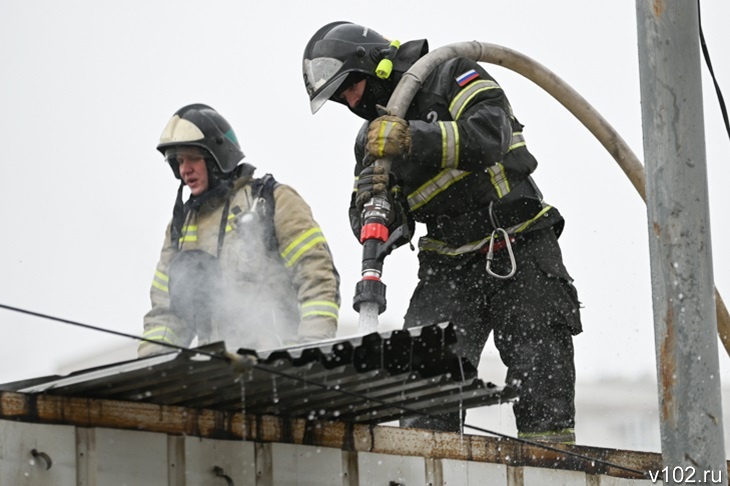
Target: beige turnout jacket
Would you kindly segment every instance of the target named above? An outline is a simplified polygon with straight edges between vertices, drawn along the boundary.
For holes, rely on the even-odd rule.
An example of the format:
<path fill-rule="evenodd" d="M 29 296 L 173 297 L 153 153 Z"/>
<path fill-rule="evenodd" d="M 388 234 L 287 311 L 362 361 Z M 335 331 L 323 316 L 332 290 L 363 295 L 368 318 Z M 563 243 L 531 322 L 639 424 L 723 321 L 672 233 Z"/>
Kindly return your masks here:
<path fill-rule="evenodd" d="M 234 351 L 239 348 L 262 349 L 335 337 L 340 300 L 338 275 L 323 233 L 313 217 L 309 206 L 293 188 L 284 184 L 277 184 L 274 191 L 275 208 L 273 218 L 269 214 L 257 219 L 251 211 L 253 199 L 251 169 L 234 181 L 229 197 L 212 198 L 186 216 L 178 243 L 171 241 L 172 221 L 167 227 L 164 245 L 155 272 L 150 293 L 152 307 L 144 318 L 144 338 L 187 347 L 197 338 L 198 344 L 225 341 L 227 349 Z M 176 280 L 171 280 L 171 267 L 182 256 L 204 257 L 215 269 L 213 280 L 205 280 L 197 267 Z M 138 350 L 141 356 L 172 350 L 143 341 Z M 265 233 L 261 228 L 267 218 L 270 225 L 272 218 L 275 238 L 267 247 Z M 178 301 L 182 301 L 185 309 L 181 311 Z"/>

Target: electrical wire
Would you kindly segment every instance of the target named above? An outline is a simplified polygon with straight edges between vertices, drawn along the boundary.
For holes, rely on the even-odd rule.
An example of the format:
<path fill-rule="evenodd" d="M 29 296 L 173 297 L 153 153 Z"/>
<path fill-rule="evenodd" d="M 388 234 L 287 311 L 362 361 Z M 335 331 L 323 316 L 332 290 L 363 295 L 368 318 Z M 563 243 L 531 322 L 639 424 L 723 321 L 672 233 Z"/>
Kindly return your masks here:
<path fill-rule="evenodd" d="M 728 117 L 728 113 L 722 93 L 714 72 L 711 62 L 708 48 L 704 36 L 702 28 L 700 10 L 700 0 L 697 1 L 698 11 L 698 21 L 700 40 L 702 50 L 705 61 L 712 78 L 722 114 L 726 130 L 730 138 L 730 123 Z"/>
<path fill-rule="evenodd" d="M 148 342 L 171 348 L 176 350 L 200 354 L 229 363 L 233 361 L 231 357 L 215 353 L 210 353 L 196 348 L 194 349 L 163 342 L 151 340 L 140 336 L 91 325 L 0 303 L 0 308 L 15 312 L 87 329 L 140 341 Z M 321 383 L 273 369 L 263 364 L 253 363 L 249 367 L 268 373 L 303 383 L 310 386 L 321 388 L 327 391 L 334 391 L 357 399 L 369 401 L 396 408 L 404 412 L 439 420 L 439 417 L 398 404 L 393 403 L 377 398 L 353 392 L 331 385 Z M 544 443 L 531 441 L 475 426 L 463 422 L 463 427 L 479 431 L 487 434 L 573 457 L 594 464 L 599 464 L 632 473 L 650 479 L 650 475 L 646 472 L 627 467 L 567 450 L 551 446 Z"/>

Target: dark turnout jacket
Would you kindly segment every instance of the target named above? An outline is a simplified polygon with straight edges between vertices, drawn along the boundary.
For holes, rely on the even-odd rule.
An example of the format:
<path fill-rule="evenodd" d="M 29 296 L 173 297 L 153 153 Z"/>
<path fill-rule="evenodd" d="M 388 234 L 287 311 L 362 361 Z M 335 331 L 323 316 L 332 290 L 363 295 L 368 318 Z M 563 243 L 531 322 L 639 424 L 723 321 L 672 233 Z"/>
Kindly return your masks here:
<path fill-rule="evenodd" d="M 559 235 L 564 221 L 557 209 L 546 204 L 530 175 L 537 168 L 537 161 L 528 150 L 521 125 L 513 113 L 505 93 L 493 78 L 476 62 L 462 58 L 455 58 L 436 67 L 416 94 L 404 118 L 409 121 L 413 149 L 407 160 L 394 160 L 391 169 L 400 185 L 410 218 L 427 225 L 428 233 L 419 243 L 419 249 L 446 255 L 456 255 L 476 251 L 488 243 L 493 229 L 499 227 L 514 235 L 552 226 Z M 368 121 L 358 135 L 355 149 L 357 161 L 355 176 L 363 170 Z M 359 219 L 352 197 L 351 219 L 356 232 L 355 222 Z M 420 49 L 407 48 L 408 43 L 402 48 L 405 56 Z M 414 57 L 412 61 L 406 60 L 403 71 L 418 58 Z"/>

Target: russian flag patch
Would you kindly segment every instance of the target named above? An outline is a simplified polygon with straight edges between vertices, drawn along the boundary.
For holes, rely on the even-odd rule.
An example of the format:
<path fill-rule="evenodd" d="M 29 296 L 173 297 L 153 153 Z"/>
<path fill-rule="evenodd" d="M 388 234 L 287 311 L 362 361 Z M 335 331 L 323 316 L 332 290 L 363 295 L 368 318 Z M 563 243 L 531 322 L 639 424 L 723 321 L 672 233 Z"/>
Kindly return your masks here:
<path fill-rule="evenodd" d="M 463 86 L 467 84 L 471 81 L 479 77 L 479 73 L 472 69 L 468 71 L 455 78 L 456 81 L 459 86 Z"/>

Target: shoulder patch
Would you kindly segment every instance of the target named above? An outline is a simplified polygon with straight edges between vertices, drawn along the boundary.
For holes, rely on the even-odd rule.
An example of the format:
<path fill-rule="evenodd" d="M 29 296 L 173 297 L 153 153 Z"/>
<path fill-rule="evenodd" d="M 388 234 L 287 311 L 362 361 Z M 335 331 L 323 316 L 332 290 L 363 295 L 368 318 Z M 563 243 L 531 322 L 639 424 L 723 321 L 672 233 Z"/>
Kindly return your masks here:
<path fill-rule="evenodd" d="M 464 86 L 473 80 L 479 77 L 479 73 L 476 70 L 472 69 L 454 78 L 459 86 Z"/>

